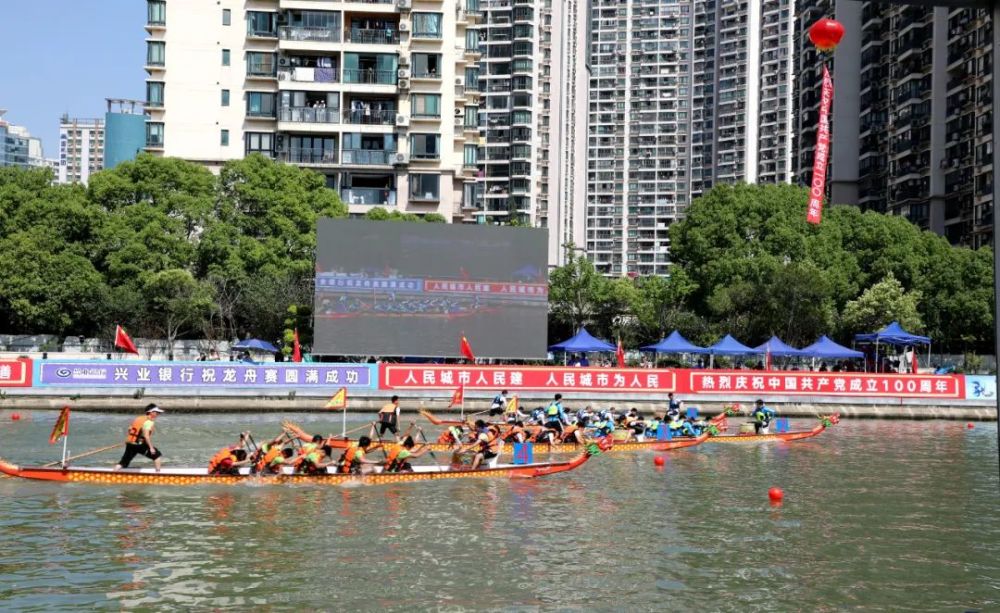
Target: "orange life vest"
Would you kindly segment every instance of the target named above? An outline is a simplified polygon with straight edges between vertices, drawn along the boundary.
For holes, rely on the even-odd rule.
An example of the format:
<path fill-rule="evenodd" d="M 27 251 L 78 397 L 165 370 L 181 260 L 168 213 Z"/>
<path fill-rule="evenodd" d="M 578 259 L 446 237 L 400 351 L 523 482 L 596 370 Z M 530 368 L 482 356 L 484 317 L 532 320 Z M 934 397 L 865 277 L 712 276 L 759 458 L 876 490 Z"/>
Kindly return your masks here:
<path fill-rule="evenodd" d="M 576 425 L 565 426 L 563 435 L 561 440 L 576 440 L 575 436 L 573 436 L 574 432 L 580 428 Z"/>
<path fill-rule="evenodd" d="M 134 419 L 128 430 L 126 442 L 135 444 L 139 442 L 141 436 L 144 440 L 143 427 L 149 419 L 145 414 Z"/>
<path fill-rule="evenodd" d="M 210 460 L 208 466 L 208 472 L 210 473 L 214 472 L 223 461 L 230 458 L 231 458 L 234 463 L 236 460 L 232 447 L 226 447 L 215 454 Z"/>
<path fill-rule="evenodd" d="M 281 455 L 281 450 L 279 445 L 272 445 L 255 466 L 256 471 L 260 472 L 270 465 L 271 461 L 272 461 Z"/>
<path fill-rule="evenodd" d="M 351 443 L 344 453 L 343 457 L 342 472 L 349 472 L 356 455 L 356 453 L 360 448 L 358 443 Z"/>

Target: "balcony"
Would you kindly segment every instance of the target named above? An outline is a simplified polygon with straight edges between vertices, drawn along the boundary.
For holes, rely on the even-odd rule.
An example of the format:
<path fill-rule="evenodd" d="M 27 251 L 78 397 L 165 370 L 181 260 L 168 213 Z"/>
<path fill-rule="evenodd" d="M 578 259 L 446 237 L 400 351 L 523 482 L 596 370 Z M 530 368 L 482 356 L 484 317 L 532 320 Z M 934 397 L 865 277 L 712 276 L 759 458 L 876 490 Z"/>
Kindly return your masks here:
<path fill-rule="evenodd" d="M 350 205 L 371 205 L 392 206 L 396 206 L 396 191 L 391 189 L 369 188 L 342 188 L 340 192 L 341 198 L 344 203 Z"/>
<path fill-rule="evenodd" d="M 163 148 L 163 136 L 158 134 L 146 134 L 146 142 L 145 146 L 148 148 L 156 148 L 158 149 Z"/>
<path fill-rule="evenodd" d="M 340 122 L 340 114 L 339 109 L 331 108 L 291 107 L 281 107 L 279 110 L 279 121 L 286 122 L 336 124 Z"/>
<path fill-rule="evenodd" d="M 279 36 L 280 40 L 293 41 L 330 42 L 340 42 L 341 38 L 340 27 L 311 27 L 289 26 L 281 26 L 279 29 Z"/>
<path fill-rule="evenodd" d="M 281 159 L 287 162 L 297 164 L 322 165 L 332 165 L 337 163 L 337 153 L 335 149 L 310 148 L 292 148 L 287 151 L 281 153 Z"/>
<path fill-rule="evenodd" d="M 351 149 L 345 149 L 343 152 L 343 163 L 350 165 L 364 165 L 387 166 L 392 164 L 392 159 L 396 152 L 387 150 Z"/>
<path fill-rule="evenodd" d="M 316 83 L 339 83 L 339 71 L 338 67 L 295 67 L 293 68 L 283 68 L 277 72 L 279 81 L 286 81 Z"/>
<path fill-rule="evenodd" d="M 246 77 L 277 78 L 276 64 L 273 60 L 263 61 L 252 61 L 248 60 L 247 62 Z"/>
<path fill-rule="evenodd" d="M 355 109 L 344 111 L 343 116 L 343 122 L 349 124 L 372 125 L 393 125 L 398 111 L 394 109 L 376 110 L 370 109 Z"/>
<path fill-rule="evenodd" d="M 344 83 L 382 84 L 395 86 L 398 81 L 398 74 L 396 70 L 378 70 L 370 68 L 364 68 L 360 69 L 344 69 Z"/>
<path fill-rule="evenodd" d="M 348 42 L 360 44 L 389 44 L 394 45 L 399 43 L 399 35 L 398 30 L 392 29 L 350 29 L 348 36 Z"/>

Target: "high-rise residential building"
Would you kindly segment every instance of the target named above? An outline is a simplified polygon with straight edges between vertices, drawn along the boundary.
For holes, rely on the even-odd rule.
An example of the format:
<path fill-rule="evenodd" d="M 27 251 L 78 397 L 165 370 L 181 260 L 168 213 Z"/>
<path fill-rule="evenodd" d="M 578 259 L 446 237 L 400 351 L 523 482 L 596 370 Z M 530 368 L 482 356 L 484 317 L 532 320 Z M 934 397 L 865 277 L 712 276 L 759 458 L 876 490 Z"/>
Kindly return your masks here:
<path fill-rule="evenodd" d="M 119 99 L 106 99 L 107 109 L 104 120 L 105 124 L 105 139 L 103 163 L 103 168 L 108 169 L 115 168 L 120 162 L 132 160 L 145 148 L 145 116 L 142 101 Z"/>
<path fill-rule="evenodd" d="M 794 168 L 794 8 L 792 0 L 752 0 L 737 3 L 712 0 L 639 0 L 628 4 L 607 0 L 593 0 L 591 14 L 589 125 L 586 218 L 586 250 L 599 270 L 609 275 L 669 273 L 669 225 L 682 217 L 691 200 L 716 184 L 740 182 L 791 182 Z"/>
<path fill-rule="evenodd" d="M 217 167 L 226 161 L 257 153 L 321 172 L 354 214 L 378 205 L 418 214 L 436 212 L 450 219 L 461 219 L 472 206 L 475 190 L 477 137 L 473 125 L 478 112 L 479 88 L 478 79 L 479 39 L 474 27 L 480 16 L 477 0 L 376 0 L 333 2 L 326 0 L 221 0 L 212 4 L 194 0 L 148 0 L 146 150 L 159 154 L 179 157 Z"/>
<path fill-rule="evenodd" d="M 563 263 L 566 243 L 583 244 L 583 211 L 584 186 L 579 179 L 585 171 L 587 72 L 587 4 L 574 0 L 483 0 L 484 19 L 478 34 L 483 54 L 479 66 L 479 81 L 483 96 L 479 110 L 480 137 L 478 153 L 469 147 L 466 152 L 478 154 L 479 177 L 471 216 L 481 222 L 511 223 L 550 228 L 550 265 Z"/>
<path fill-rule="evenodd" d="M 40 138 L 31 136 L 29 131 L 25 127 L 12 124 L 2 118 L 7 111 L 0 108 L 0 167 L 7 166 L 14 166 L 26 168 L 39 167 L 50 167 L 50 161 L 44 158 L 42 143 Z"/>
<path fill-rule="evenodd" d="M 892 5 L 841 0 L 801 0 L 798 28 L 803 33 L 818 17 L 833 15 L 845 25 L 846 34 L 830 62 L 834 83 L 831 166 L 828 173 L 829 201 L 905 217 L 921 227 L 946 236 L 951 243 L 977 247 L 992 242 L 992 34 L 988 10 Z M 803 35 L 800 54 L 799 181 L 806 183 L 810 180 L 821 60 Z"/>
<path fill-rule="evenodd" d="M 64 114 L 60 120 L 60 152 L 58 176 L 58 183 L 81 183 L 86 184 L 90 176 L 103 168 L 105 127 L 103 119 L 88 119 L 72 118 Z"/>

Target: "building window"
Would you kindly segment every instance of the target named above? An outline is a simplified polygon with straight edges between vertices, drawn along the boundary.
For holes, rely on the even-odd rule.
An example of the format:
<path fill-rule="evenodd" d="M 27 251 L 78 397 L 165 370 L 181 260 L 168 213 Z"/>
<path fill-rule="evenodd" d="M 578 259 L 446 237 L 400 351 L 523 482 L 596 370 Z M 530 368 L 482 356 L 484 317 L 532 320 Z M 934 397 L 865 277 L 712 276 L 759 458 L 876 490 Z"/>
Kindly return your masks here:
<path fill-rule="evenodd" d="M 475 29 L 468 29 L 466 32 L 465 51 L 469 52 L 479 52 L 479 31 Z"/>
<path fill-rule="evenodd" d="M 247 76 L 276 76 L 276 53 L 252 52 L 246 54 Z"/>
<path fill-rule="evenodd" d="M 249 36 L 270 37 L 277 37 L 276 18 L 276 13 L 271 12 L 251 11 L 247 11 L 247 33 Z"/>
<path fill-rule="evenodd" d="M 230 66 L 231 60 L 231 55 L 229 49 L 222 49 L 222 66 Z"/>
<path fill-rule="evenodd" d="M 410 140 L 411 146 L 411 157 L 415 159 L 434 160 L 440 158 L 440 135 L 436 134 L 411 134 Z"/>
<path fill-rule="evenodd" d="M 147 25 L 165 25 L 166 2 L 162 0 L 149 0 L 147 3 Z"/>
<path fill-rule="evenodd" d="M 164 82 L 146 82 L 146 106 L 153 107 L 162 107 L 164 102 Z"/>
<path fill-rule="evenodd" d="M 163 66 L 165 63 L 165 43 L 161 41 L 147 41 L 147 65 L 154 66 Z"/>
<path fill-rule="evenodd" d="M 162 123 L 146 122 L 146 147 L 162 147 L 164 139 L 164 124 Z"/>
<path fill-rule="evenodd" d="M 413 23 L 413 37 L 418 38 L 427 38 L 438 39 L 442 38 L 442 13 L 419 13 L 415 12 L 412 17 Z"/>
<path fill-rule="evenodd" d="M 465 86 L 466 90 L 475 91 L 479 91 L 479 76 L 480 72 L 478 67 L 467 67 L 465 70 Z"/>
<path fill-rule="evenodd" d="M 222 9 L 222 25 L 227 26 L 231 25 L 231 9 Z"/>
<path fill-rule="evenodd" d="M 440 117 L 440 108 L 441 96 L 437 94 L 412 94 L 411 112 L 414 117 Z"/>
<path fill-rule="evenodd" d="M 224 88 L 221 92 L 221 105 L 224 107 L 228 107 L 230 104 L 230 90 Z"/>
<path fill-rule="evenodd" d="M 475 145 L 464 145 L 464 158 L 463 162 L 464 166 L 473 167 L 477 165 L 478 159 L 478 147 Z"/>
<path fill-rule="evenodd" d="M 441 54 L 412 53 L 412 74 L 414 78 L 440 78 L 441 72 Z"/>
<path fill-rule="evenodd" d="M 440 198 L 440 175 L 436 174 L 410 174 L 409 178 L 410 182 L 410 199 L 415 200 L 438 201 Z"/>
<path fill-rule="evenodd" d="M 267 157 L 274 157 L 274 135 L 271 133 L 259 133 L 251 132 L 245 134 L 245 153 L 248 155 L 255 153 L 259 153 Z"/>
<path fill-rule="evenodd" d="M 479 108 L 476 106 L 466 106 L 464 109 L 464 126 L 470 128 L 477 127 L 479 122 L 478 115 Z"/>
<path fill-rule="evenodd" d="M 220 142 L 221 146 L 229 146 L 229 130 L 225 129 L 222 129 L 220 135 Z"/>
<path fill-rule="evenodd" d="M 276 117 L 276 97 L 276 93 L 260 92 L 247 92 L 247 116 L 252 117 Z"/>

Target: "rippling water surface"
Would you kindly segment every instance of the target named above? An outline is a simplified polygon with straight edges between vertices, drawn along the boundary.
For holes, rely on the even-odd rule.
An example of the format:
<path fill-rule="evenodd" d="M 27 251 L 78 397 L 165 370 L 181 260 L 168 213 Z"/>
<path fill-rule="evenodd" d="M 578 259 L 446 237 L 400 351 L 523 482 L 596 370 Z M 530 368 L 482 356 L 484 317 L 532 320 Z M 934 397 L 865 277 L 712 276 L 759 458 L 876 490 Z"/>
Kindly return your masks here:
<path fill-rule="evenodd" d="M 848 608 L 871 610 L 988 610 L 1000 607 L 1000 516 L 996 424 L 978 424 L 970 431 L 960 422 L 845 421 L 817 438 L 791 444 L 709 445 L 668 453 L 665 468 L 654 468 L 651 453 L 603 454 L 577 471 L 528 482 L 457 480 L 387 486 L 338 487 L 288 486 L 110 487 L 0 479 L 0 609 L 48 611 L 62 609 L 164 610 L 171 609 L 411 609 L 824 610 Z M 243 428 L 253 428 L 259 441 L 282 419 L 273 415 L 167 415 L 158 420 L 158 442 L 170 465 L 201 464 Z M 0 456 L 26 464 L 57 459 L 60 448 L 46 444 L 56 414 L 39 411 L 16 423 L 0 412 Z M 71 452 L 113 443 L 127 427 L 130 416 L 73 414 Z M 307 429 L 336 432 L 340 426 L 321 415 L 293 416 Z M 782 486 L 786 500 L 780 508 L 768 505 L 767 488 Z M 117 450 L 80 463 L 112 466 Z"/>

